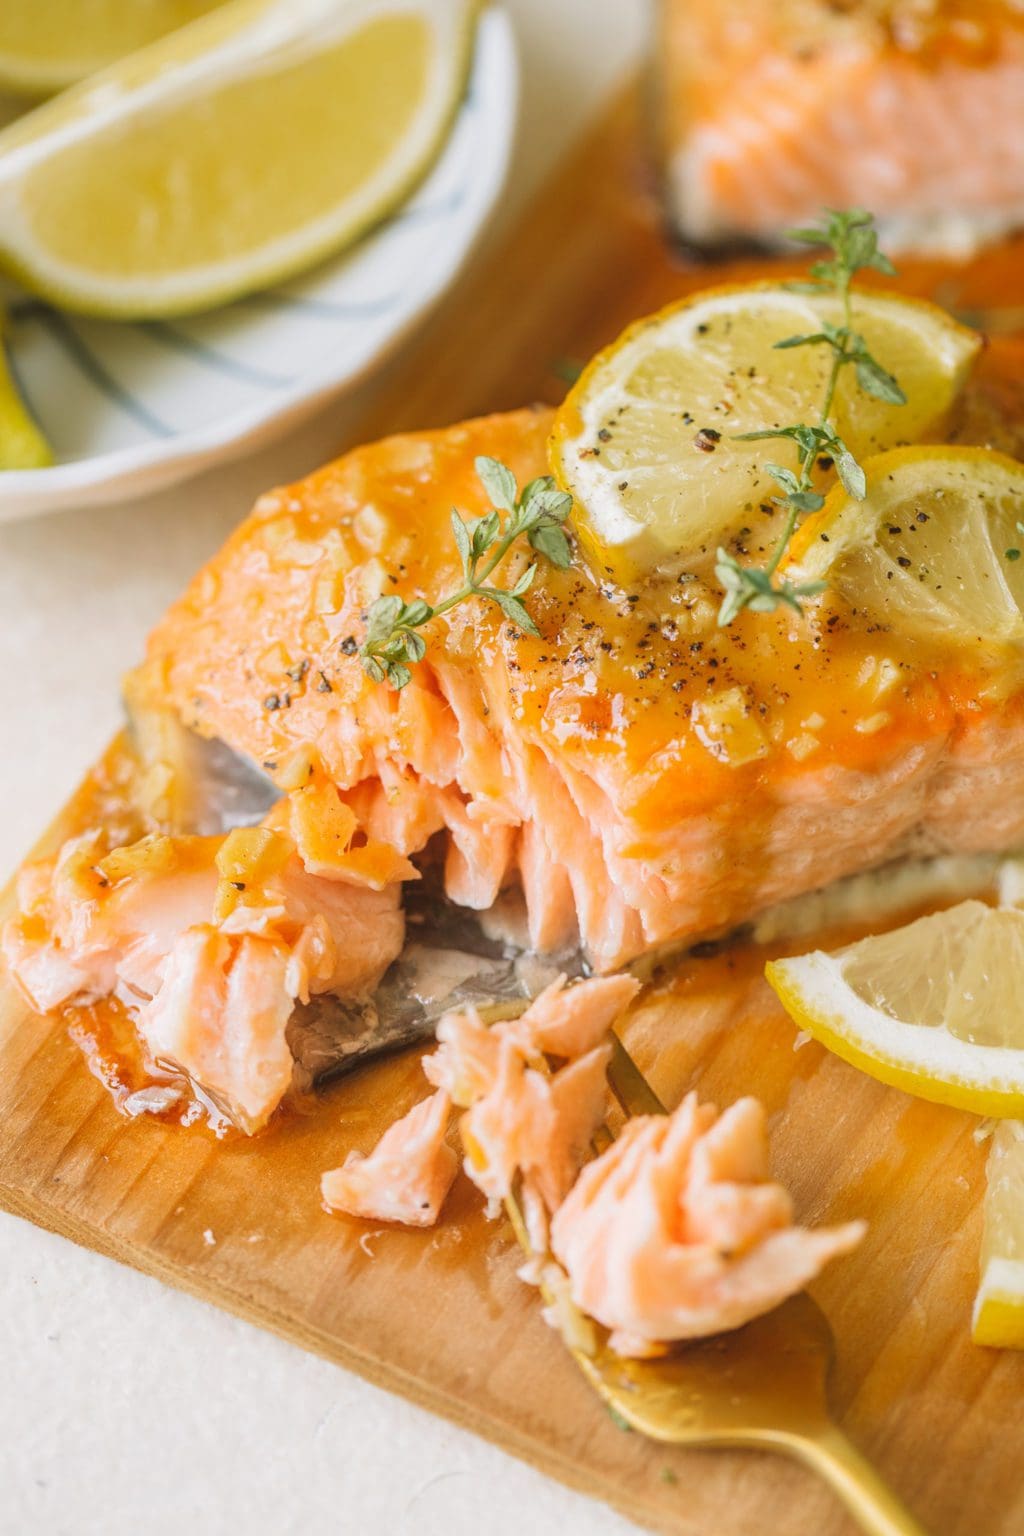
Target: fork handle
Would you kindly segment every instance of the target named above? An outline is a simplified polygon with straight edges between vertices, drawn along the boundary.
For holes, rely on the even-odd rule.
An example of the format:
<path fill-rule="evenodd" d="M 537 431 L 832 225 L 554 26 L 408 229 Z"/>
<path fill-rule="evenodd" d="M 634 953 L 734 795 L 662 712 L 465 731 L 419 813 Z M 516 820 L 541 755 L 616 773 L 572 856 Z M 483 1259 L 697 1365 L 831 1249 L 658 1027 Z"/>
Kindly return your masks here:
<path fill-rule="evenodd" d="M 928 1536 L 923 1528 L 912 1516 L 867 1460 L 835 1425 L 829 1425 L 813 1436 L 800 1437 L 791 1445 L 795 1455 L 806 1465 L 818 1473 L 829 1485 L 866 1536 Z"/>

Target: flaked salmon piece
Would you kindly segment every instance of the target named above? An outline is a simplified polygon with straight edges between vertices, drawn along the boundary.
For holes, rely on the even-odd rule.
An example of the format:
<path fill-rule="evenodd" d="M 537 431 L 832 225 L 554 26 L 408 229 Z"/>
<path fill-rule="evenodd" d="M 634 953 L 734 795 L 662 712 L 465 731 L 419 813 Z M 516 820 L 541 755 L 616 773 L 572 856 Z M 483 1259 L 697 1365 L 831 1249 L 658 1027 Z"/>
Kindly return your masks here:
<path fill-rule="evenodd" d="M 437 1049 L 423 1059 L 423 1068 L 428 1080 L 447 1091 L 456 1105 L 468 1109 L 495 1086 L 500 1070 L 501 1041 L 508 1041 L 524 1062 L 537 1062 L 545 1055 L 573 1061 L 605 1042 L 611 1028 L 640 990 L 640 982 L 625 975 L 607 978 L 594 978 L 568 985 L 564 976 L 558 977 L 516 1017 L 487 1026 L 476 1008 L 444 1014 L 436 1029 Z"/>
<path fill-rule="evenodd" d="M 606 1113 L 610 1029 L 639 991 L 639 983 L 630 976 L 589 979 L 568 987 L 562 976 L 543 991 L 519 1017 L 486 1026 L 476 1010 L 448 1014 L 438 1023 L 438 1049 L 422 1061 L 426 1077 L 466 1111 L 461 1122 L 467 1172 L 494 1207 L 511 1193 L 517 1176 L 521 1176 L 523 1200 L 534 1246 L 546 1247 L 546 1220 L 570 1188 Z M 553 1073 L 547 1069 L 547 1056 L 566 1063 Z"/>
<path fill-rule="evenodd" d="M 741 237 L 769 239 L 818 215 L 822 206 L 871 208 L 881 222 L 886 248 L 929 248 L 960 256 L 1024 218 L 1024 164 L 1018 150 L 1024 130 L 1024 15 L 1014 0 L 876 0 L 841 7 L 828 0 L 782 0 L 769 6 L 742 0 L 663 0 L 660 99 L 666 193 L 679 230 L 696 243 L 713 244 Z"/>
<path fill-rule="evenodd" d="M 499 1043 L 497 1075 L 491 1088 L 468 1109 L 461 1120 L 461 1132 L 467 1151 L 466 1172 L 494 1207 L 511 1193 L 517 1173 L 537 1196 L 548 1212 L 555 1210 L 570 1188 L 596 1132 L 605 1117 L 607 1099 L 606 1072 L 611 1053 L 610 1045 L 598 1046 L 550 1075 L 527 1065 L 515 1040 L 504 1034 Z"/>
<path fill-rule="evenodd" d="M 436 1087 L 445 1091 L 456 1105 L 466 1109 L 491 1090 L 498 1077 L 500 1052 L 500 1037 L 497 1031 L 485 1025 L 476 1007 L 462 1012 L 447 1013 L 439 1022 L 436 1031 L 438 1049 L 423 1058 L 422 1065 L 427 1079 Z"/>
<path fill-rule="evenodd" d="M 619 593 L 577 563 L 564 572 L 542 561 L 528 600 L 540 637 L 514 629 L 493 606 L 468 601 L 428 627 L 426 655 L 401 693 L 367 679 L 358 658 L 367 605 L 384 590 L 435 600 L 462 580 L 449 520 L 452 504 L 472 518 L 488 509 L 474 459 L 485 453 L 506 462 L 521 484 L 544 472 L 550 412 L 520 411 L 360 448 L 297 485 L 265 497 L 158 627 L 129 691 L 140 708 L 174 710 L 181 723 L 260 765 L 283 786 L 297 754 L 311 752 L 366 836 L 409 860 L 441 854 L 451 896 L 478 909 L 521 890 L 532 944 L 543 951 L 581 946 L 594 969 L 606 973 L 653 949 L 720 934 L 776 903 L 905 854 L 1005 850 L 1024 838 L 1024 692 L 1001 657 L 963 654 L 881 628 L 836 601 L 818 617 L 744 612 L 724 631 L 701 615 L 721 594 Z M 699 724 L 711 705 L 738 709 L 763 744 L 757 756 L 736 762 Z M 1017 368 L 993 346 L 981 365 L 987 383 Z M 522 567 L 516 554 L 507 557 L 509 578 Z"/>
<path fill-rule="evenodd" d="M 342 1168 L 323 1176 L 324 1203 L 353 1215 L 425 1226 L 436 1220 L 454 1173 L 454 1159 L 443 1141 L 451 1104 L 466 1108 L 460 1122 L 466 1172 L 495 1210 L 515 1192 L 534 1254 L 522 1277 L 545 1285 L 559 1300 L 551 1319 L 560 1327 L 576 1308 L 609 1329 L 611 1347 L 626 1355 L 656 1354 L 669 1343 L 737 1328 L 803 1288 L 831 1258 L 851 1250 L 864 1235 L 863 1221 L 810 1231 L 795 1226 L 792 1199 L 770 1176 L 764 1108 L 752 1097 L 738 1101 L 721 1115 L 690 1093 L 673 1115 L 635 1117 L 603 1155 L 585 1161 L 607 1107 L 608 1030 L 638 990 L 632 977 L 587 980 L 567 989 L 560 977 L 517 1019 L 486 1026 L 475 1010 L 447 1015 L 438 1029 L 439 1048 L 422 1063 L 437 1092 L 390 1128 L 368 1158 L 352 1153 Z M 567 1061 L 557 1072 L 545 1069 L 548 1055 Z"/>
<path fill-rule="evenodd" d="M 609 1029 L 640 988 L 632 977 L 583 980 L 569 988 L 562 977 L 541 993 L 517 1019 L 486 1025 L 476 1009 L 446 1014 L 437 1027 L 438 1048 L 422 1060 L 425 1074 L 446 1104 L 466 1110 L 461 1122 L 466 1172 L 494 1207 L 511 1192 L 518 1174 L 535 1245 L 546 1247 L 546 1220 L 570 1188 L 605 1113 Z M 364 1213 L 345 1205 L 353 1214 L 379 1214 L 390 1208 L 391 1150 L 403 1148 L 405 1120 L 391 1128 L 399 1134 L 393 1144 L 384 1137 L 385 1158 L 379 1165 L 371 1159 L 357 1161 L 357 1194 L 344 1197 L 365 1203 Z M 566 1062 L 559 1070 L 549 1073 L 543 1060 L 547 1053 Z M 346 1167 L 324 1178 L 335 1180 L 350 1169 Z M 430 1224 L 425 1216 L 414 1224 Z"/>
<path fill-rule="evenodd" d="M 286 1027 L 296 1004 L 324 991 L 358 999 L 370 993 L 403 946 L 404 921 L 399 902 L 404 863 L 388 848 L 369 883 L 365 868 L 346 870 L 344 850 L 328 856 L 318 848 L 315 868 L 330 863 L 328 874 L 309 873 L 291 837 L 266 825 L 212 837 L 150 837 L 133 846 L 104 852 L 95 838 L 73 840 L 53 859 L 23 871 L 18 885 L 20 912 L 3 927 L 2 948 L 8 968 L 32 1007 L 42 1012 L 115 994 L 128 1009 L 151 1063 L 183 1074 L 249 1134 L 264 1125 L 290 1084 L 294 1062 L 286 1041 Z M 390 885 L 377 878 L 389 869 L 398 875 Z"/>
<path fill-rule="evenodd" d="M 764 1109 L 755 1099 L 742 1099 L 721 1114 L 691 1093 L 671 1116 L 635 1117 L 602 1156 L 587 1164 L 551 1222 L 551 1247 L 568 1275 L 572 1302 L 611 1331 L 610 1345 L 623 1354 L 644 1355 L 666 1343 L 735 1329 L 802 1289 L 830 1259 L 853 1249 L 865 1233 L 863 1221 L 813 1230 L 794 1227 L 792 1203 L 784 1188 L 769 1181 Z"/>
<path fill-rule="evenodd" d="M 435 1223 L 458 1170 L 459 1159 L 445 1140 L 452 1102 L 445 1093 L 438 1090 L 389 1127 L 370 1154 L 350 1153 L 341 1167 L 324 1173 L 321 1180 L 322 1199 L 329 1209 L 362 1218 L 397 1222 L 422 1228 Z"/>
<path fill-rule="evenodd" d="M 640 991 L 640 982 L 631 975 L 594 979 L 568 986 L 563 975 L 542 991 L 519 1017 L 502 1026 L 502 1032 L 522 1046 L 525 1052 L 575 1060 L 605 1042 L 612 1027 Z"/>
<path fill-rule="evenodd" d="M 153 838 L 105 856 L 93 837 L 67 842 L 56 857 L 28 867 L 18 878 L 19 913 L 2 928 L 2 948 L 9 970 L 32 1006 L 42 1013 L 70 1001 L 90 1002 L 122 988 L 142 999 L 158 990 L 164 960 L 181 932 L 212 919 L 222 878 L 215 864 L 225 838 Z M 309 874 L 292 850 L 278 870 L 218 918 L 224 932 L 280 933 L 313 974 L 313 990 L 356 995 L 370 992 L 401 948 L 404 930 L 397 883 L 379 892 Z M 110 880 L 103 869 L 114 857 L 127 857 L 131 865 L 120 879 Z M 147 857 L 156 846 L 166 863 L 156 868 Z M 304 982 L 295 995 L 309 996 Z"/>
<path fill-rule="evenodd" d="M 131 878 L 112 879 L 103 869 L 104 851 L 94 834 L 67 841 L 55 856 L 21 870 L 16 886 L 19 911 L 2 929 L 2 949 L 9 970 L 32 1007 L 42 1013 L 72 1001 L 91 1002 L 115 992 L 120 984 L 139 997 L 151 996 L 160 986 L 161 967 L 176 937 L 187 927 L 210 918 L 218 879 L 214 861 L 216 839 L 149 839 L 140 844 Z"/>
<path fill-rule="evenodd" d="M 232 936 L 207 923 L 190 927 L 177 938 L 165 960 L 162 982 L 153 998 L 138 1012 L 137 1027 L 154 1061 L 180 1071 L 224 1109 L 241 1129 L 250 1134 L 264 1125 L 290 1086 L 294 1062 L 284 1032 L 296 999 L 289 976 L 290 950 L 278 940 L 250 935 Z"/>

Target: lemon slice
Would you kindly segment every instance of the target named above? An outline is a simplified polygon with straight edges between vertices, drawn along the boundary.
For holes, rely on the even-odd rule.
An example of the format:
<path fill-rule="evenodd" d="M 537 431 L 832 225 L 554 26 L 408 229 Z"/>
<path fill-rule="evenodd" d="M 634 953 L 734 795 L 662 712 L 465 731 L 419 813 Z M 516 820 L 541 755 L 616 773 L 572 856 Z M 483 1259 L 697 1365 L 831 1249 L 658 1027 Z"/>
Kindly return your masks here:
<path fill-rule="evenodd" d="M 224 0 L 113 0 L 32 0 L 0 7 L 0 87 L 13 93 L 37 96 L 59 91 L 110 63 L 210 11 Z"/>
<path fill-rule="evenodd" d="M 576 528 L 594 564 L 620 580 L 709 563 L 718 545 L 743 528 L 764 534 L 778 487 L 762 466 L 770 461 L 796 469 L 797 449 L 785 441 L 741 442 L 736 434 L 817 418 L 831 361 L 829 349 L 817 345 L 778 350 L 775 343 L 797 333 L 817 332 L 823 321 L 842 323 L 836 300 L 794 292 L 776 284 L 749 284 L 706 291 L 633 325 L 588 365 L 557 414 L 551 445 L 552 472 L 576 501 Z M 897 377 L 909 401 L 904 407 L 889 404 L 859 392 L 849 368 L 843 372 L 833 412 L 834 423 L 857 458 L 897 445 L 940 436 L 982 341 L 939 309 L 921 301 L 863 291 L 856 293 L 854 317 L 874 356 Z"/>
<path fill-rule="evenodd" d="M 31 469 L 45 467 L 53 462 L 51 450 L 46 440 L 27 410 L 8 368 L 0 324 L 0 470 Z"/>
<path fill-rule="evenodd" d="M 984 1225 L 981 1255 L 981 1278 L 974 1308 L 972 1333 L 975 1343 L 997 1347 L 1024 1348 L 1024 1124 L 1011 1120 L 1001 1122 L 992 1136 L 988 1159 Z"/>
<path fill-rule="evenodd" d="M 1024 530 L 1024 465 L 991 450 L 957 447 L 920 447 L 893 451 L 863 462 L 868 488 L 864 501 L 853 500 L 839 487 L 833 489 L 821 511 L 805 522 L 792 546 L 787 574 L 794 566 L 811 579 L 822 579 L 855 603 L 906 632 L 943 639 L 952 644 L 997 644 L 1024 641 Z"/>
<path fill-rule="evenodd" d="M 793 1020 L 833 1051 L 877 1079 L 922 1097 L 987 1115 L 1024 1116 L 1024 1015 L 1019 1004 L 1024 991 L 1024 909 L 990 907 L 973 899 L 885 934 L 866 938 L 832 953 L 820 951 L 768 963 L 767 978 Z"/>
<path fill-rule="evenodd" d="M 475 0 L 235 0 L 38 108 L 0 134 L 0 260 L 30 289 L 73 309 L 114 316 L 155 316 L 203 309 L 277 281 L 351 241 L 402 199 L 430 162 L 444 135 L 467 74 Z"/>

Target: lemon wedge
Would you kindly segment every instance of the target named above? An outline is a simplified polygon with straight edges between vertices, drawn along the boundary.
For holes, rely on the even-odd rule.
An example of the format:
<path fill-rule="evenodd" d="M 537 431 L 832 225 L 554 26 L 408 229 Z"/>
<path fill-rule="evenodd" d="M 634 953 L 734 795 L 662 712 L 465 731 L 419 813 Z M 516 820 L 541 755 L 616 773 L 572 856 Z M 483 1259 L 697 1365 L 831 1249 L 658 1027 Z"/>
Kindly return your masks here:
<path fill-rule="evenodd" d="M 831 953 L 819 951 L 768 963 L 766 977 L 794 1021 L 835 1053 L 877 1079 L 924 1098 L 987 1115 L 1024 1117 L 1024 1016 L 1019 1005 L 1024 988 L 1024 909 L 991 907 L 972 899 L 883 935 L 869 937 Z"/>
<path fill-rule="evenodd" d="M 960 447 L 921 447 L 897 450 L 863 461 L 868 493 L 861 502 L 849 497 L 839 486 L 831 491 L 821 512 L 807 520 L 794 540 L 786 567 L 825 581 L 852 601 L 905 632 L 942 639 L 955 645 L 1011 643 L 1024 639 L 1024 528 L 1024 465 L 992 450 Z"/>
<path fill-rule="evenodd" d="M 744 528 L 770 533 L 777 485 L 762 467 L 770 460 L 796 470 L 797 452 L 791 443 L 737 441 L 737 435 L 781 423 L 816 420 L 831 359 L 823 347 L 776 348 L 784 338 L 842 320 L 838 299 L 793 292 L 778 284 L 752 284 L 708 290 L 636 323 L 589 364 L 557 413 L 550 449 L 554 475 L 576 500 L 576 528 L 594 566 L 622 581 L 660 570 L 699 569 L 713 559 L 716 547 Z M 897 377 L 909 401 L 901 407 L 863 394 L 847 369 L 837 391 L 832 421 L 857 458 L 906 442 L 940 438 L 982 340 L 928 302 L 858 290 L 854 307 L 855 323 L 876 358 Z"/>
<path fill-rule="evenodd" d="M 9 4 L 0 8 L 0 87 L 12 93 L 40 97 L 61 90 L 117 59 L 144 46 L 213 9 L 221 0 L 116 0 L 33 0 L 27 4 Z"/>
<path fill-rule="evenodd" d="M 201 310 L 278 281 L 347 244 L 401 201 L 435 156 L 459 99 L 468 68 L 476 0 L 234 0 L 31 112 L 0 134 L 0 262 L 31 290 L 70 308 L 102 315 L 144 317 Z"/>
<path fill-rule="evenodd" d="M 988 1158 L 980 1282 L 974 1307 L 972 1333 L 975 1343 L 997 1347 L 1024 1348 L 1024 1124 L 1013 1120 L 1002 1121 L 992 1135 Z"/>
<path fill-rule="evenodd" d="M 0 322 L 0 471 L 41 468 L 53 463 L 51 450 L 45 438 L 25 407 L 8 367 L 2 327 Z"/>

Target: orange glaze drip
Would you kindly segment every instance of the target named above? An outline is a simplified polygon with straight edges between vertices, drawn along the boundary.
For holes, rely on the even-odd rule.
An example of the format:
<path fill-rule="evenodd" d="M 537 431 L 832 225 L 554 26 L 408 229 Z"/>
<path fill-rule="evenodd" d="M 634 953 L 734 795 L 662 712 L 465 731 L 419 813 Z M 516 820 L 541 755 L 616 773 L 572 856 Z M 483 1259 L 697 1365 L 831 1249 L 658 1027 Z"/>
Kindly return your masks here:
<path fill-rule="evenodd" d="M 243 1134 L 207 1099 L 198 1097 L 189 1081 L 180 1075 L 159 1071 L 148 1059 L 130 1016 L 116 998 L 110 997 L 88 1007 L 68 1007 L 63 1012 L 71 1039 L 81 1051 L 89 1070 L 108 1092 L 116 1108 L 129 1119 L 143 1113 L 148 1117 L 181 1127 L 202 1126 L 219 1138 L 243 1138 Z M 133 1108 L 134 1096 L 152 1089 L 175 1091 L 178 1095 L 162 1108 L 156 1101 L 145 1109 Z"/>

